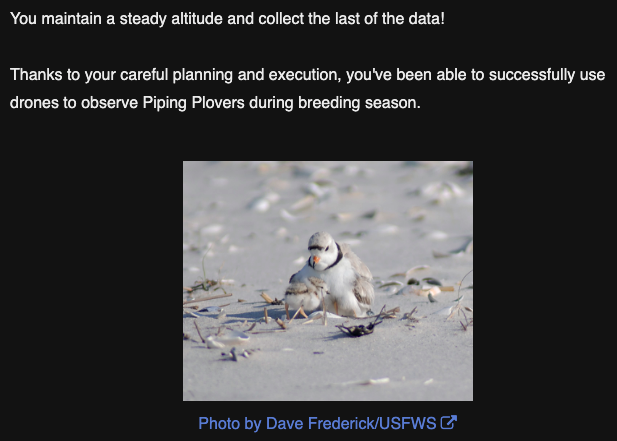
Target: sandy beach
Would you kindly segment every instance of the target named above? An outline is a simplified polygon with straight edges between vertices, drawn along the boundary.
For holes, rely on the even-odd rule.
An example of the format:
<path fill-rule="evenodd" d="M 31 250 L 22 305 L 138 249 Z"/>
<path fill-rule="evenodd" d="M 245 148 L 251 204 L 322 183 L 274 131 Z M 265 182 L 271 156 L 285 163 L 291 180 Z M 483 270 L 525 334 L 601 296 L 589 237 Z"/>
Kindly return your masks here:
<path fill-rule="evenodd" d="M 421 161 L 363 162 L 212 161 L 183 163 L 183 288 L 193 287 L 208 279 L 214 285 L 208 290 L 183 291 L 183 302 L 208 296 L 232 295 L 202 302 L 183 304 L 183 400 L 473 400 L 473 187 L 473 163 L 468 161 Z M 352 339 L 335 326 L 369 325 L 375 318 L 329 318 L 325 327 L 320 318 L 310 323 L 299 315 L 291 323 L 285 318 L 285 306 L 268 304 L 260 295 L 265 292 L 271 299 L 283 299 L 290 276 L 302 268 L 309 256 L 308 238 L 317 231 L 328 231 L 337 242 L 347 242 L 372 272 L 375 291 L 373 313 L 398 308 L 368 335 Z M 196 324 L 204 338 L 212 335 L 221 339 L 241 330 L 249 339 L 220 348 L 207 348 L 197 331 Z M 252 353 L 235 361 L 223 354 L 233 349 Z M 263 308 L 267 308 L 269 323 L 265 324 Z M 285 331 L 274 321 L 278 318 L 286 327 Z M 433 303 L 426 294 L 432 290 Z M 203 308 L 220 306 L 209 312 Z M 416 308 L 410 319 L 406 315 Z"/>

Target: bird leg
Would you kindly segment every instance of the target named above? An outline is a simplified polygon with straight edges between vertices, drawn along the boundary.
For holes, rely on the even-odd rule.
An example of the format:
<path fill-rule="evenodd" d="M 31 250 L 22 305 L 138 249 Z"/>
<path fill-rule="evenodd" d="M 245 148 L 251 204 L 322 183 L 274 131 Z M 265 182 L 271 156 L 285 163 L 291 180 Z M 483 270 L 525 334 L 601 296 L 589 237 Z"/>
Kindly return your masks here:
<path fill-rule="evenodd" d="M 290 320 L 289 310 L 289 306 L 286 302 L 285 307 L 287 320 Z"/>
<path fill-rule="evenodd" d="M 338 316 L 338 305 L 336 301 L 332 302 L 334 303 L 335 311 Z"/>
<path fill-rule="evenodd" d="M 321 290 L 322 303 L 323 311 L 323 318 L 322 322 L 325 327 L 327 324 L 327 317 L 326 310 L 325 299 L 323 293 L 323 287 Z"/>

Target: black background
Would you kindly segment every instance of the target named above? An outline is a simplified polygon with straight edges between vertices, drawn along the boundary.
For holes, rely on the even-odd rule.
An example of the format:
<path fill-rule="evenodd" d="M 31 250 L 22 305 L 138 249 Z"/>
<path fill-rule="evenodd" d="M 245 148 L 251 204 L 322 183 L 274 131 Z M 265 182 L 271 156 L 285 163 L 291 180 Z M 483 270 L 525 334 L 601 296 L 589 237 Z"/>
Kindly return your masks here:
<path fill-rule="evenodd" d="M 83 81 L 37 82 L 14 81 L 9 69 L 9 97 L 61 99 L 64 95 L 79 100 L 91 96 L 99 98 L 137 98 L 140 104 L 138 110 L 82 110 L 36 110 L 10 110 L 10 124 L 22 127 L 36 125 L 44 127 L 99 130 L 105 127 L 125 130 L 127 140 L 133 134 L 159 136 L 164 130 L 205 140 L 221 134 L 227 141 L 249 140 L 288 142 L 310 139 L 327 142 L 366 140 L 365 135 L 406 144 L 420 138 L 434 143 L 444 141 L 493 143 L 520 137 L 536 143 L 578 133 L 600 133 L 609 122 L 605 111 L 609 80 L 608 13 L 588 2 L 584 8 L 567 8 L 560 4 L 541 8 L 535 3 L 498 4 L 491 2 L 379 2 L 370 7 L 328 3 L 322 4 L 278 6 L 272 4 L 239 6 L 211 3 L 174 4 L 174 8 L 148 8 L 127 6 L 123 9 L 47 7 L 36 9 L 13 5 L 10 11 L 40 15 L 82 12 L 108 15 L 137 14 L 168 14 L 164 28 L 150 25 L 34 26 L 13 25 L 13 18 L 8 13 L 10 40 L 8 51 L 9 66 L 32 70 L 80 70 L 128 70 L 175 69 L 200 70 L 234 70 L 234 81 L 228 85 L 223 82 L 123 82 L 118 80 L 85 85 Z M 270 14 L 278 11 L 293 14 L 314 12 L 331 15 L 331 24 L 290 26 L 171 25 L 171 15 L 185 12 L 227 14 Z M 603 70 L 608 78 L 602 82 L 495 82 L 488 81 L 489 70 L 545 70 L 559 70 Z M 391 110 L 297 109 L 297 96 L 309 98 L 415 98 L 420 108 Z M 445 14 L 445 25 L 363 25 L 339 26 L 332 24 L 335 12 L 368 14 L 388 12 L 408 17 L 412 12 Z M 276 70 L 337 70 L 343 82 L 240 82 L 235 78 L 238 70 Z M 344 84 L 345 70 L 432 70 L 432 81 L 378 81 Z M 245 109 L 190 109 L 191 95 L 219 98 L 244 98 Z M 143 95 L 187 98 L 187 111 L 141 109 Z M 288 114 L 284 109 L 254 110 L 247 107 L 250 98 L 294 98 L 294 110 Z M 447 68 L 467 71 L 467 81 L 437 82 L 436 72 Z M 485 81 L 477 82 L 471 80 L 471 68 L 485 71 Z"/>

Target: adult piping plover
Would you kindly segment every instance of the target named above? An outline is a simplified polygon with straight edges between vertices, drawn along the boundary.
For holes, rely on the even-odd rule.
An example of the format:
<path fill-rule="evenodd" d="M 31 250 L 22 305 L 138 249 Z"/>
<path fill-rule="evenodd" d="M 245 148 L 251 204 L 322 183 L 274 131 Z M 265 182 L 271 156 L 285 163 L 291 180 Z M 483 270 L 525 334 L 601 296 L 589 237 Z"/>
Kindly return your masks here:
<path fill-rule="evenodd" d="M 322 297 L 327 296 L 327 285 L 323 280 L 317 277 L 308 277 L 299 282 L 300 278 L 294 279 L 295 275 L 290 279 L 290 283 L 285 292 L 285 303 L 290 307 L 297 310 L 301 307 L 306 311 L 311 311 L 321 307 L 322 303 Z"/>
<path fill-rule="evenodd" d="M 305 283 L 311 277 L 315 277 L 324 281 L 327 286 L 328 295 L 324 295 L 326 309 L 339 315 L 364 317 L 371 307 L 374 297 L 374 290 L 371 283 L 372 275 L 368 268 L 351 249 L 349 245 L 344 243 L 339 244 L 335 242 L 331 235 L 326 232 L 317 232 L 309 240 L 308 249 L 311 255 L 303 268 L 291 277 L 290 283 Z"/>

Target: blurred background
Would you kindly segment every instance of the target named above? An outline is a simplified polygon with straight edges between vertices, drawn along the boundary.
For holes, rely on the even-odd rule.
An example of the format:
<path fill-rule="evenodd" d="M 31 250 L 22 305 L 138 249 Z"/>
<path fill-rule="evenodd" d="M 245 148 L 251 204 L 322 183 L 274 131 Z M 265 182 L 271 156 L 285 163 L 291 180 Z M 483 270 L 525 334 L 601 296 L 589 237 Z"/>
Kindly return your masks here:
<path fill-rule="evenodd" d="M 202 259 L 208 279 L 233 279 L 234 292 L 246 297 L 259 296 L 258 289 L 267 289 L 270 296 L 282 298 L 290 276 L 304 265 L 309 255 L 307 245 L 309 237 L 317 231 L 327 231 L 339 242 L 349 243 L 354 251 L 367 265 L 377 282 L 418 265 L 430 266 L 424 274 L 452 285 L 473 268 L 473 161 L 401 161 L 379 162 L 349 161 L 214 161 L 196 162 L 184 161 L 183 166 L 183 285 L 190 286 L 203 278 Z M 473 282 L 473 272 L 465 281 L 465 285 Z"/>

